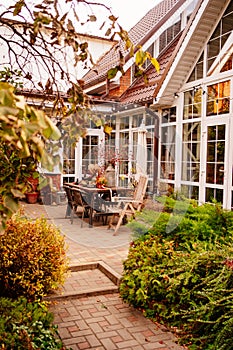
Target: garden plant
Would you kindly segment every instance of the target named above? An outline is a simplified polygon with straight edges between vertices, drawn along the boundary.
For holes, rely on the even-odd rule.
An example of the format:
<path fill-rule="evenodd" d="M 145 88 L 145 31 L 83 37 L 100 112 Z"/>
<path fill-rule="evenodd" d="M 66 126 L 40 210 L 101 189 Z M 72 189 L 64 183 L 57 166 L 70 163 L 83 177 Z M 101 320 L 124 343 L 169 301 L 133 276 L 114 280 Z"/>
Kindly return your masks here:
<path fill-rule="evenodd" d="M 34 221 L 27 219 L 20 214 L 12 215 L 12 218 L 7 220 L 4 234 L 0 236 L 0 348 L 4 350 L 30 350 L 34 349 L 47 350 L 53 350 L 64 349 L 61 341 L 58 336 L 57 330 L 53 322 L 53 317 L 48 308 L 49 304 L 43 301 L 43 297 L 55 289 L 57 289 L 63 284 L 68 266 L 68 260 L 66 256 L 66 247 L 64 239 L 60 232 L 55 226 L 48 223 L 45 218 L 40 218 Z"/>
<path fill-rule="evenodd" d="M 60 350 L 64 349 L 61 341 L 58 336 L 57 327 L 52 323 L 53 319 L 53 315 L 49 312 L 45 302 L 28 302 L 26 298 L 21 298 L 14 300 L 7 298 L 0 298 L 0 345 L 2 350 L 30 350 L 34 349 L 47 350 Z"/>
<path fill-rule="evenodd" d="M 206 204 L 199 206 L 194 202 L 190 202 L 186 200 L 177 201 L 172 198 L 167 198 L 164 203 L 164 212 L 156 213 L 144 210 L 131 225 L 135 233 L 135 239 L 130 248 L 128 257 L 124 264 L 124 272 L 120 287 L 120 293 L 123 300 L 143 311 L 146 316 L 169 327 L 172 331 L 176 332 L 181 343 L 187 345 L 189 349 L 228 350 L 233 349 L 233 249 L 232 241 L 233 235 L 233 213 L 222 209 L 219 204 Z"/>

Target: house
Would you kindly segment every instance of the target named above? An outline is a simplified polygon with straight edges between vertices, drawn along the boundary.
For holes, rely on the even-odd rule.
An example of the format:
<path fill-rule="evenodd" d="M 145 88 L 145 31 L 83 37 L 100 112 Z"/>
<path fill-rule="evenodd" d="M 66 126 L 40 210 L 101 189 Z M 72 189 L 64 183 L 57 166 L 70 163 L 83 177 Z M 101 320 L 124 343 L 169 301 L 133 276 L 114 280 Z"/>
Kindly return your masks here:
<path fill-rule="evenodd" d="M 142 77 L 134 78 L 135 65 L 133 61 L 124 48 L 123 43 L 111 48 L 83 78 L 86 92 L 91 96 L 96 108 L 106 108 L 106 121 L 112 129 L 111 135 L 107 135 L 99 128 L 90 128 L 88 137 L 80 141 L 73 155 L 77 166 L 72 176 L 81 177 L 86 166 L 101 156 L 100 148 L 105 156 L 111 152 L 117 159 L 117 180 L 120 185 L 128 185 L 134 177 L 138 165 L 137 150 L 140 146 L 139 140 L 142 127 L 145 132 L 146 144 L 142 158 L 146 158 L 146 171 L 149 176 L 148 193 L 166 193 L 170 191 L 180 191 L 190 198 L 195 198 L 201 203 L 216 200 L 222 203 L 224 208 L 231 209 L 233 205 L 232 171 L 233 167 L 233 75 L 232 64 L 233 42 L 233 0 L 163 0 L 146 14 L 129 32 L 133 43 L 152 53 L 160 62 L 160 73 L 156 72 L 148 60 L 145 65 L 148 82 L 146 85 Z M 124 75 L 119 74 L 109 82 L 105 79 L 108 69 L 119 62 L 119 49 L 125 56 Z"/>
<path fill-rule="evenodd" d="M 157 58 L 160 64 L 160 73 L 147 60 L 144 67 L 148 82 L 146 85 L 143 77 L 138 76 L 134 63 L 122 42 L 106 47 L 106 53 L 100 56 L 95 66 L 82 76 L 86 93 L 91 97 L 94 112 L 104 115 L 105 123 L 111 132 L 107 134 L 103 128 L 90 122 L 86 139 L 81 139 L 75 147 L 69 146 L 64 152 L 69 156 L 63 160 L 63 181 L 72 181 L 83 178 L 90 164 L 106 165 L 108 161 L 114 164 L 117 184 L 127 186 L 134 182 L 139 172 L 145 172 L 149 175 L 148 190 L 149 195 L 174 191 L 180 191 L 190 198 L 195 198 L 201 203 L 216 200 L 222 203 L 224 208 L 231 209 L 233 205 L 233 180 L 232 176 L 233 162 L 233 72 L 232 68 L 233 38 L 233 0 L 163 0 L 146 14 L 128 33 L 135 46 L 140 46 Z M 118 63 L 123 55 L 125 75 L 118 73 L 114 79 L 107 80 L 107 71 Z M 33 97 L 28 95 L 33 103 Z"/>

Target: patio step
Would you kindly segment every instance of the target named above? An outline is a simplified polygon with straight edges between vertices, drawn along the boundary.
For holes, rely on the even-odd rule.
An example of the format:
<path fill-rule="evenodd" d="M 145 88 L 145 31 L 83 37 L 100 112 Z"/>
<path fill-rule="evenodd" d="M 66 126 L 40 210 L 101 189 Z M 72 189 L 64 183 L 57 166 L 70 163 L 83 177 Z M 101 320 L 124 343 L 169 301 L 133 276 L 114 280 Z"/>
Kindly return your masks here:
<path fill-rule="evenodd" d="M 55 291 L 54 291 L 44 298 L 44 300 L 52 301 L 55 300 L 60 300 L 74 298 L 79 298 L 91 296 L 110 294 L 119 292 L 119 285 L 121 276 L 112 269 L 112 268 L 102 261 L 96 261 L 98 262 L 93 262 L 74 266 L 70 266 L 67 279 L 62 287 Z"/>

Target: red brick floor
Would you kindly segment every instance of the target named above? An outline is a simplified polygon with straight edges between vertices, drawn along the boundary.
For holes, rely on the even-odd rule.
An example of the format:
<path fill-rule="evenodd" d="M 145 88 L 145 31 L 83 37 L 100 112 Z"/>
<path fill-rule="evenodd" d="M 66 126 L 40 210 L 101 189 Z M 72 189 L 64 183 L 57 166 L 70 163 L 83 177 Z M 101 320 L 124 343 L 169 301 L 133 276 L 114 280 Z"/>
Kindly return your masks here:
<path fill-rule="evenodd" d="M 163 327 L 155 324 L 143 317 L 141 313 L 133 308 L 122 302 L 117 294 L 109 294 L 107 295 L 90 297 L 56 302 L 51 308 L 55 315 L 55 323 L 59 325 L 59 332 L 65 346 L 74 350 L 79 349 L 112 350 L 116 349 L 129 350 L 147 350 L 151 349 L 176 350 L 183 349 L 174 343 L 175 337 Z"/>
<path fill-rule="evenodd" d="M 82 297 L 67 297 L 68 293 L 72 293 L 98 289 L 102 287 L 104 291 L 114 284 L 103 273 L 96 269 L 75 272 L 71 273 L 62 289 L 58 294 L 61 296 L 65 294 L 66 298 L 60 298 L 52 302 L 51 309 L 55 316 L 54 323 L 58 325 L 59 334 L 67 349 L 112 350 L 118 349 L 125 350 L 180 350 L 184 348 L 176 344 L 176 337 L 164 327 L 154 323 L 144 317 L 142 313 L 123 302 L 117 293 L 101 294 Z M 73 226 L 68 219 L 64 219 L 66 206 L 62 205 L 46 207 L 37 204 L 35 205 L 25 205 L 25 215 L 34 218 L 42 215 L 61 228 L 61 232 L 65 235 L 69 249 L 68 254 L 72 266 L 101 261 L 118 274 L 122 274 L 122 262 L 127 256 L 129 244 L 132 238 L 129 230 L 121 226 L 118 236 L 113 236 L 113 232 L 100 225 L 90 229 L 86 223 L 81 229 L 79 220 L 74 220 Z"/>

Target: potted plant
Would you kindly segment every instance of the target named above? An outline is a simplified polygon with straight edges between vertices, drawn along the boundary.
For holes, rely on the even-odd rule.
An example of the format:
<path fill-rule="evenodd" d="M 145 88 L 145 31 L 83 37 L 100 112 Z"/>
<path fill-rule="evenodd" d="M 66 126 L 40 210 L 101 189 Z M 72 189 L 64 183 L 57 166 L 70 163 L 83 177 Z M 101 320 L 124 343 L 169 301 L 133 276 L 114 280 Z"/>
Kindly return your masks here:
<path fill-rule="evenodd" d="M 33 204 L 37 202 L 39 195 L 38 187 L 39 181 L 39 177 L 37 172 L 33 172 L 27 179 L 27 189 L 28 189 L 25 194 L 27 202 L 31 204 Z"/>

